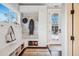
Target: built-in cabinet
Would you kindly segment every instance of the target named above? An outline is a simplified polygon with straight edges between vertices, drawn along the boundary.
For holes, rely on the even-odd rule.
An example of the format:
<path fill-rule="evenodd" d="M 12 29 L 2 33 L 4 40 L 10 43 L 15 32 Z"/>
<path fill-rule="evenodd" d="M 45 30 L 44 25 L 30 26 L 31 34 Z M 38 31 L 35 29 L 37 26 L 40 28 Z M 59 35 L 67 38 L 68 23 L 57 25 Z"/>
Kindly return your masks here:
<path fill-rule="evenodd" d="M 20 11 L 22 16 L 21 23 L 22 24 L 22 38 L 23 40 L 26 40 L 26 44 L 27 44 L 27 46 L 30 46 L 28 45 L 29 44 L 29 41 L 37 41 L 36 43 L 33 42 L 34 43 L 32 47 L 46 47 L 47 46 L 47 7 L 43 5 L 22 5 L 20 6 Z M 32 18 L 34 20 L 35 27 L 34 27 L 34 34 L 33 35 L 29 35 L 29 23 Z M 28 22 L 27 23 L 24 23 L 22 22 L 23 18 L 27 18 L 28 19 Z M 35 44 L 37 44 L 36 46 L 34 46 Z M 38 43 L 37 42 L 38 42 Z"/>

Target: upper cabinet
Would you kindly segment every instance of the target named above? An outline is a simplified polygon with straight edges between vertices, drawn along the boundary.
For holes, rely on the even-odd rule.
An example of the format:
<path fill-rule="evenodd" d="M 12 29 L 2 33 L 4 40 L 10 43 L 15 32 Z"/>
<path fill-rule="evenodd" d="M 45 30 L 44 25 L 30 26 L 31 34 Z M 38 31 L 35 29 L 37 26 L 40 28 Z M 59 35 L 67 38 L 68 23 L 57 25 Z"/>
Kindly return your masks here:
<path fill-rule="evenodd" d="M 17 19 L 17 16 L 15 12 L 10 9 L 6 6 L 2 4 L 0 4 L 0 22 L 11 22 L 16 23 Z"/>

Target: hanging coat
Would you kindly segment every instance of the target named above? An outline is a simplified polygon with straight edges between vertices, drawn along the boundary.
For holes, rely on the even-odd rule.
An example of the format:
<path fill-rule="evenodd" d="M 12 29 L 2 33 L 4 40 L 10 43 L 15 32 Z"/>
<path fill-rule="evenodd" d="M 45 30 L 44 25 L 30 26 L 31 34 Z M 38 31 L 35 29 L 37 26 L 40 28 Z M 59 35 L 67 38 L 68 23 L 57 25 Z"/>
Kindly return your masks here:
<path fill-rule="evenodd" d="M 32 18 L 29 23 L 29 35 L 33 35 L 34 33 L 34 20 Z"/>

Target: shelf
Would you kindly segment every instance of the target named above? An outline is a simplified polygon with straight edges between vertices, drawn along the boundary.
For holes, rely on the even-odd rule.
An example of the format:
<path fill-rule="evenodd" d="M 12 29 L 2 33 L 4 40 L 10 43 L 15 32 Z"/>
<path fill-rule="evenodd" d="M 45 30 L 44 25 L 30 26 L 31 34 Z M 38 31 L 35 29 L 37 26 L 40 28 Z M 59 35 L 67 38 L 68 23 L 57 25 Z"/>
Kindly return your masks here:
<path fill-rule="evenodd" d="M 60 44 L 48 44 L 48 46 L 63 46 Z"/>

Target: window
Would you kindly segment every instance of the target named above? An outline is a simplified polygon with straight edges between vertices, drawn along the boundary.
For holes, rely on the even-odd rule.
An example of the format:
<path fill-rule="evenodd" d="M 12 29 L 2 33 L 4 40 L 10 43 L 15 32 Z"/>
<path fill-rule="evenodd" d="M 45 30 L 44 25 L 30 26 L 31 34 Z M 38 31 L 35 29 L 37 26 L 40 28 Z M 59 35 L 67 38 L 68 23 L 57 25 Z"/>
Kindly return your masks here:
<path fill-rule="evenodd" d="M 1 3 L 0 6 L 0 21 L 8 21 L 8 19 L 9 9 L 3 5 Z"/>
<path fill-rule="evenodd" d="M 16 22 L 16 13 L 15 13 L 11 10 L 9 10 L 10 15 L 9 18 L 9 22 Z"/>
<path fill-rule="evenodd" d="M 6 5 L 0 4 L 0 22 L 16 22 L 16 13 L 14 12 L 10 9 L 5 6 Z"/>

